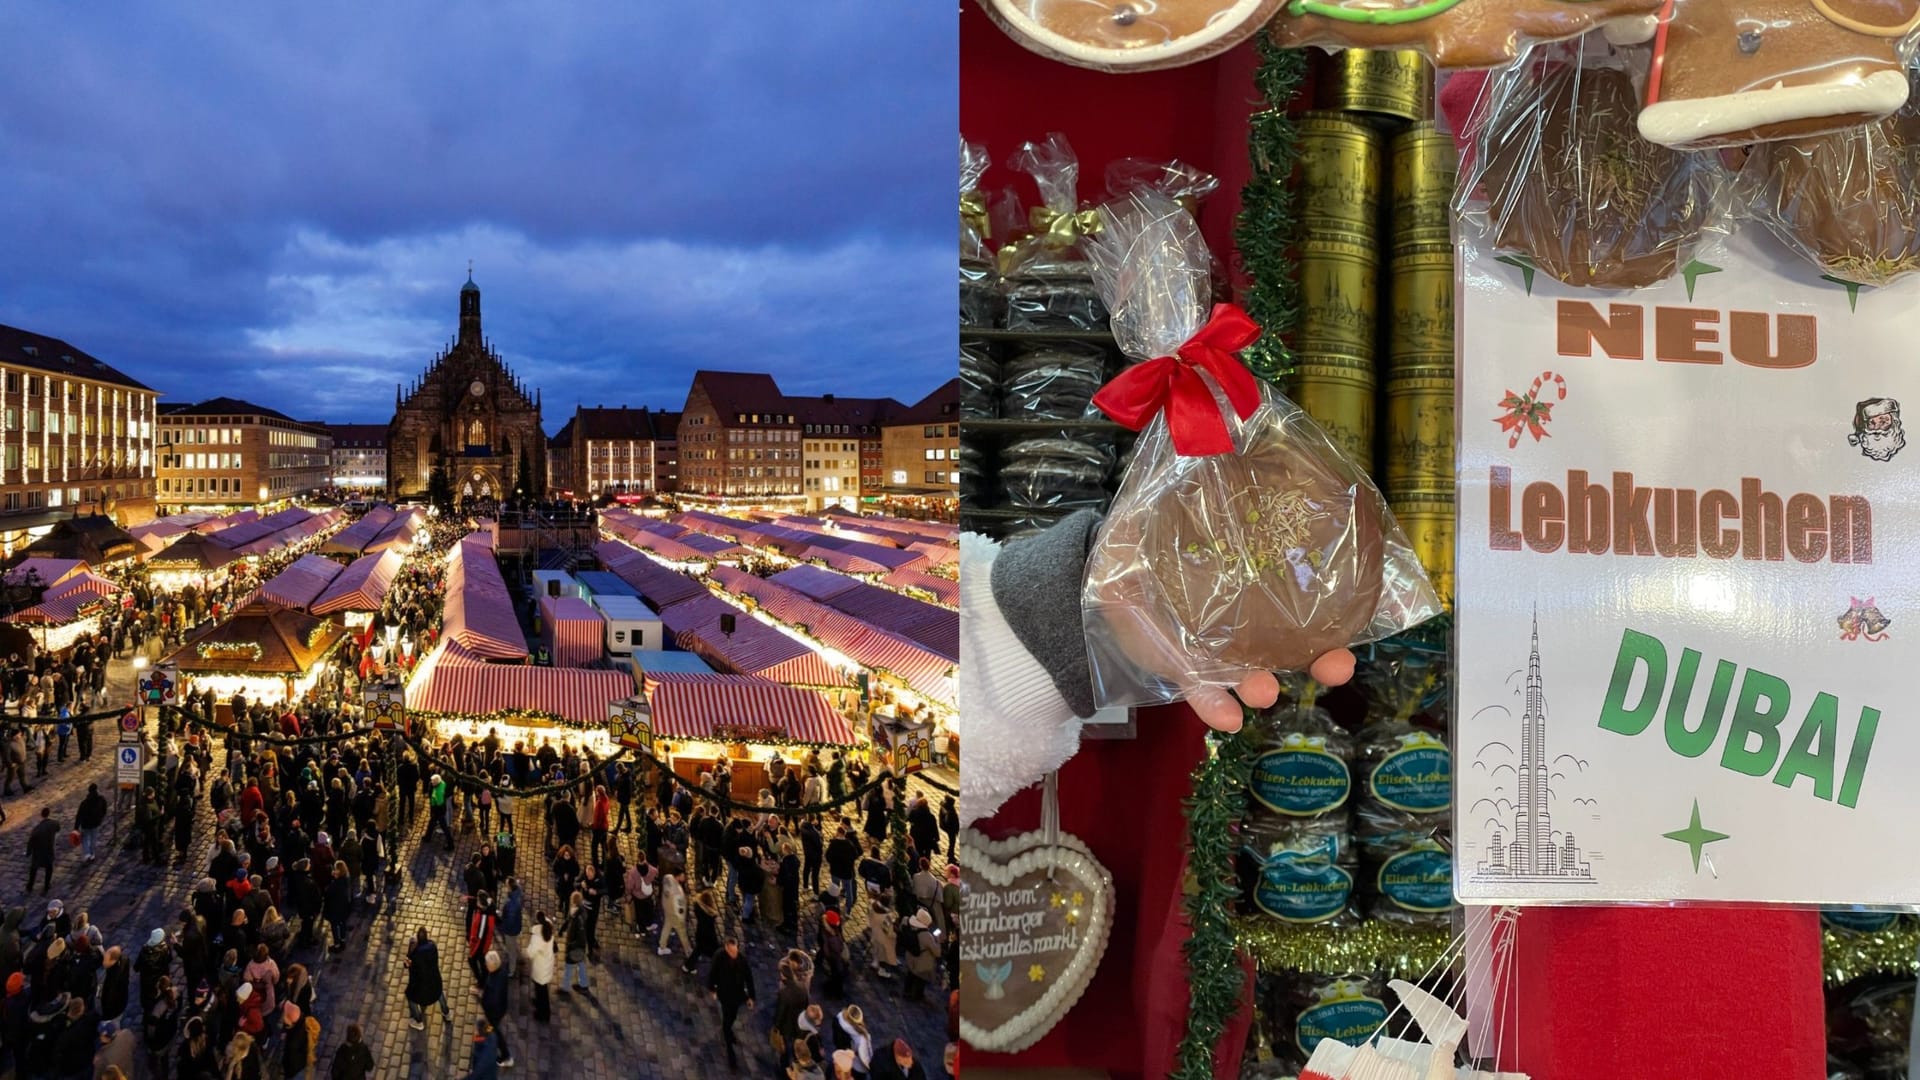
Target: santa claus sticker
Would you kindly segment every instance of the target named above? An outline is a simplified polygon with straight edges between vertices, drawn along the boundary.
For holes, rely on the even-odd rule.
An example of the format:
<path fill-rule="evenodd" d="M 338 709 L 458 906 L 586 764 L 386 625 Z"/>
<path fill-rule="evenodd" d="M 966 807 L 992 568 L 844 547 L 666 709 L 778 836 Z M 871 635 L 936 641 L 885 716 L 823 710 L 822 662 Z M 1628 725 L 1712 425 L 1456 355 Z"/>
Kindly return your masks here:
<path fill-rule="evenodd" d="M 1905 445 L 1899 402 L 1890 398 L 1878 397 L 1859 402 L 1854 409 L 1853 434 L 1848 438 L 1849 445 L 1857 446 L 1863 455 L 1876 462 L 1889 462 Z"/>

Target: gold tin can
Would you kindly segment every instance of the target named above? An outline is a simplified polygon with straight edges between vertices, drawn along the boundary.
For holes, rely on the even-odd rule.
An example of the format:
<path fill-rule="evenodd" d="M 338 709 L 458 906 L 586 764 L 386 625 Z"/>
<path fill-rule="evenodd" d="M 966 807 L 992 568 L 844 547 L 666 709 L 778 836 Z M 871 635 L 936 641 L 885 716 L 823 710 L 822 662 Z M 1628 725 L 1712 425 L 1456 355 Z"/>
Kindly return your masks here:
<path fill-rule="evenodd" d="M 1336 113 L 1309 112 L 1296 121 L 1300 167 L 1296 206 L 1306 237 L 1341 239 L 1374 247 L 1378 233 L 1379 214 L 1383 204 L 1386 141 L 1382 135 L 1356 119 Z"/>
<path fill-rule="evenodd" d="M 1320 352 L 1300 355 L 1289 383 L 1294 401 L 1327 432 L 1334 442 L 1365 470 L 1372 473 L 1376 406 L 1376 383 L 1371 360 L 1363 356 Z"/>
<path fill-rule="evenodd" d="M 1301 306 L 1299 328 L 1295 337 L 1296 350 L 1303 353 L 1326 352 L 1364 357 L 1370 360 L 1376 354 L 1378 257 L 1373 245 L 1314 237 L 1299 244 L 1296 254 Z"/>
<path fill-rule="evenodd" d="M 1455 281 L 1455 256 L 1451 245 L 1398 255 L 1391 260 L 1389 273 L 1390 303 L 1388 353 L 1393 366 L 1399 366 L 1402 357 L 1425 354 L 1451 353 L 1454 347 Z"/>
<path fill-rule="evenodd" d="M 1395 251 L 1427 244 L 1449 245 L 1451 239 L 1452 201 L 1458 174 L 1458 157 L 1453 138 L 1427 120 L 1392 138 L 1390 150 L 1390 184 L 1389 197 L 1391 242 Z"/>
<path fill-rule="evenodd" d="M 1433 116 L 1435 76 L 1434 69 L 1417 51 L 1345 49 L 1330 59 L 1319 97 L 1324 107 L 1412 121 L 1430 120 Z"/>
<path fill-rule="evenodd" d="M 1406 535 L 1413 551 L 1427 572 L 1444 606 L 1451 611 L 1454 601 L 1454 572 L 1457 517 L 1453 492 L 1449 489 L 1390 496 L 1389 501 L 1394 517 Z"/>
<path fill-rule="evenodd" d="M 1407 371 L 1397 369 L 1389 374 L 1385 385 L 1384 446 L 1385 456 L 1383 476 L 1388 492 L 1449 490 L 1454 486 L 1455 385 L 1451 366 L 1445 369 L 1424 368 Z"/>

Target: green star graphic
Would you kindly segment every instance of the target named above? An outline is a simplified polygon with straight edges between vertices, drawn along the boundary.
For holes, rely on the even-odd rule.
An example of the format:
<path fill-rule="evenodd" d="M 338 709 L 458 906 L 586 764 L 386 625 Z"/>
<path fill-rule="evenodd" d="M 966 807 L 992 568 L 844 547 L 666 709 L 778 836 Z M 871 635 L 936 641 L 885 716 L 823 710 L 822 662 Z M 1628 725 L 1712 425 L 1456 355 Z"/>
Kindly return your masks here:
<path fill-rule="evenodd" d="M 1695 872 L 1698 873 L 1704 845 L 1730 838 L 1728 834 L 1702 828 L 1697 798 L 1693 804 L 1691 820 L 1688 828 L 1661 834 L 1666 838 L 1687 844 L 1690 848 Z"/>
<path fill-rule="evenodd" d="M 1530 296 L 1537 268 L 1530 258 L 1523 256 L 1506 255 L 1497 257 L 1495 261 L 1520 268 L 1523 273 L 1523 283 L 1527 294 Z"/>
<path fill-rule="evenodd" d="M 1721 268 L 1696 259 L 1691 261 L 1682 269 L 1689 302 L 1694 299 L 1696 282 L 1699 277 L 1708 274 L 1721 272 Z"/>
<path fill-rule="evenodd" d="M 1822 275 L 1822 279 L 1845 287 L 1848 291 L 1850 312 L 1856 311 L 1858 295 L 1863 284 L 1844 280 L 1832 275 Z"/>

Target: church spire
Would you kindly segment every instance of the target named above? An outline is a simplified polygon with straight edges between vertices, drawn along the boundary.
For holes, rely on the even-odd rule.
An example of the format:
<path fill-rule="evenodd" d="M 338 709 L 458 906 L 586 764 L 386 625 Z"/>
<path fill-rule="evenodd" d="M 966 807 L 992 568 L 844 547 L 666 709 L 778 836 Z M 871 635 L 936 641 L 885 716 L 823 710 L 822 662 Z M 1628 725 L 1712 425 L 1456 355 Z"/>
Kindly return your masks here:
<path fill-rule="evenodd" d="M 459 343 L 478 343 L 482 340 L 481 329 L 481 317 L 480 290 L 472 278 L 472 264 L 470 259 L 468 279 L 460 291 L 460 306 Z"/>

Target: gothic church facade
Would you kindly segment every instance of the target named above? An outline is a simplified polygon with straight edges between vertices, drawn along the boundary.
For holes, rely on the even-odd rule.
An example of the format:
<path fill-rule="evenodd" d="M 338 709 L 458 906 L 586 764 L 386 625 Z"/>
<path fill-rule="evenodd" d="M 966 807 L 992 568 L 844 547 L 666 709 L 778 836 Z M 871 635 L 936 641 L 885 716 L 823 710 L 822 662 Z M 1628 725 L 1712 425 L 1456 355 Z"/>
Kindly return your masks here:
<path fill-rule="evenodd" d="M 410 387 L 396 388 L 396 412 L 388 427 L 387 490 L 393 498 L 422 497 L 428 492 L 434 468 L 444 465 L 454 499 L 503 499 L 513 496 L 524 478 L 525 490 L 537 498 L 544 493 L 546 437 L 542 428 L 539 390 L 529 388 L 516 377 L 482 334 L 480 290 L 470 276 L 461 290 L 458 335 Z"/>

